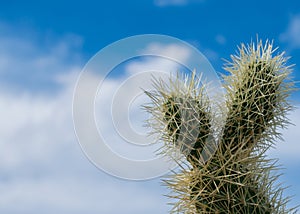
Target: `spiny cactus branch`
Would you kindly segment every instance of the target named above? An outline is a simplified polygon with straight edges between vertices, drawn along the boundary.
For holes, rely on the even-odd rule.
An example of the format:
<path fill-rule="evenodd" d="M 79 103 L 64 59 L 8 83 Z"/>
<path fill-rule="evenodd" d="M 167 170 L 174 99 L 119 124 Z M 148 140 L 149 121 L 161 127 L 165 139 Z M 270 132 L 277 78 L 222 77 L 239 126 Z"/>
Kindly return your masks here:
<path fill-rule="evenodd" d="M 145 107 L 153 116 L 149 123 L 156 133 L 159 133 L 164 144 L 160 154 L 174 156 L 174 150 L 182 153 L 190 165 L 189 167 L 181 167 L 181 171 L 172 174 L 170 178 L 165 180 L 166 184 L 174 192 L 169 196 L 178 200 L 170 213 L 194 213 L 252 213 L 257 214 L 268 213 L 272 214 L 291 213 L 295 209 L 289 209 L 286 205 L 289 199 L 282 196 L 283 188 L 275 185 L 278 176 L 275 172 L 278 168 L 275 161 L 267 158 L 265 153 L 273 145 L 275 140 L 282 137 L 277 128 L 284 128 L 290 123 L 286 117 L 287 113 L 293 108 L 287 99 L 294 88 L 293 81 L 288 78 L 292 68 L 286 64 L 287 60 L 283 53 L 278 55 L 270 42 L 263 44 L 260 40 L 255 46 L 254 42 L 247 46 L 241 45 L 238 56 L 232 56 L 232 62 L 228 62 L 225 68 L 231 75 L 224 77 L 224 87 L 227 91 L 224 118 L 226 118 L 224 126 L 221 130 L 221 135 L 217 136 L 215 132 L 218 128 L 212 127 L 215 116 L 211 107 L 211 102 L 205 92 L 206 86 L 200 84 L 200 79 L 196 78 L 195 72 L 189 77 L 182 78 L 178 76 L 167 83 L 161 80 L 155 80 L 154 84 L 156 92 L 146 92 L 152 100 L 152 105 Z M 208 152 L 213 152 L 210 158 L 203 158 Z"/>

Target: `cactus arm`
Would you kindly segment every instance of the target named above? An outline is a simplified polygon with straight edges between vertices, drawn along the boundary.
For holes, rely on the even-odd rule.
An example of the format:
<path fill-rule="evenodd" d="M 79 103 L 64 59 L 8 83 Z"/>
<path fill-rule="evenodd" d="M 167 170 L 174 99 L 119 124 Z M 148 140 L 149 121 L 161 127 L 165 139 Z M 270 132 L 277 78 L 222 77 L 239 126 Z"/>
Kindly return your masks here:
<path fill-rule="evenodd" d="M 172 149 L 179 150 L 190 164 L 188 167 L 182 166 L 180 172 L 173 173 L 170 179 L 164 180 L 174 194 L 168 196 L 179 200 L 174 206 L 171 213 L 217 213 L 222 214 L 233 213 L 276 214 L 289 213 L 294 210 L 286 208 L 287 198 L 282 197 L 283 187 L 273 185 L 278 177 L 274 172 L 277 168 L 275 162 L 266 158 L 265 152 L 274 144 L 274 139 L 280 138 L 277 128 L 282 128 L 289 124 L 286 115 L 292 108 L 287 99 L 293 89 L 293 82 L 288 79 L 290 67 L 286 65 L 287 58 L 281 54 L 273 56 L 275 50 L 268 41 L 264 46 L 261 41 L 256 45 L 242 46 L 239 50 L 239 56 L 232 56 L 232 62 L 225 68 L 231 75 L 225 77 L 225 82 L 224 86 L 227 90 L 226 111 L 226 119 L 219 138 L 215 139 L 212 127 L 212 114 L 208 100 L 204 92 L 205 86 L 200 87 L 194 73 L 190 78 L 182 79 L 178 76 L 175 80 L 170 80 L 169 86 L 161 81 L 155 83 L 156 93 L 146 92 L 152 100 L 155 105 L 146 109 L 152 114 L 154 119 L 149 125 L 162 135 L 161 139 L 165 142 L 163 154 L 173 155 Z M 218 144 L 210 159 L 203 161 L 203 153 L 207 144 L 211 142 L 215 143 L 218 139 Z"/>

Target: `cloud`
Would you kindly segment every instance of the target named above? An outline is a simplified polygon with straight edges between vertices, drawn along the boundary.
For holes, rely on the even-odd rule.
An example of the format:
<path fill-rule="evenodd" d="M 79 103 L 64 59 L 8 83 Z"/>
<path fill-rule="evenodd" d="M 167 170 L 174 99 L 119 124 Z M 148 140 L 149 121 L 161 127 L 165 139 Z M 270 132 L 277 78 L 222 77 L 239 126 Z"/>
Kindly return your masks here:
<path fill-rule="evenodd" d="M 219 34 L 215 37 L 216 42 L 221 45 L 225 45 L 227 41 L 226 40 L 226 39 L 223 35 Z"/>
<path fill-rule="evenodd" d="M 44 213 L 132 213 L 167 213 L 166 199 L 162 195 L 165 190 L 157 180 L 136 183 L 123 181 L 107 175 L 94 167 L 83 154 L 75 137 L 72 120 L 72 100 L 76 79 L 81 69 L 83 59 L 74 46 L 79 43 L 77 35 L 66 35 L 59 39 L 48 39 L 45 43 L 43 36 L 38 35 L 38 43 L 27 37 L 17 30 L 7 25 L 2 30 L 0 36 L 1 56 L 0 69 L 0 79 L 1 83 L 0 90 L 0 173 L 0 213 L 40 213 L 42 209 Z M 36 82 L 46 83 L 50 85 L 45 91 L 43 84 L 37 84 Z M 31 82 L 36 85 L 32 87 Z"/>
<path fill-rule="evenodd" d="M 145 111 L 141 109 L 141 105 L 150 102 L 149 98 L 144 94 L 143 90 L 150 90 L 153 88 L 151 80 L 152 76 L 159 77 L 164 79 L 169 78 L 170 74 L 182 69 L 183 66 L 173 61 L 172 58 L 180 59 L 183 65 L 189 57 L 190 52 L 187 48 L 176 44 L 165 45 L 158 43 L 152 43 L 140 51 L 140 54 L 145 54 L 150 52 L 155 55 L 165 55 L 172 59 L 153 56 L 148 56 L 131 60 L 116 68 L 111 72 L 120 74 L 116 77 L 108 77 L 103 83 L 99 89 L 95 104 L 95 109 L 96 121 L 102 137 L 107 144 L 112 148 L 114 152 L 122 156 L 136 160 L 150 160 L 156 158 L 155 151 L 162 146 L 157 144 L 149 146 L 143 146 L 154 142 L 154 137 L 148 137 L 149 129 L 144 128 L 145 121 L 149 116 Z M 150 166 L 154 169 L 162 167 L 163 163 L 157 162 Z M 149 174 L 150 169 L 138 171 Z M 135 174 L 127 169 L 126 173 Z M 102 153 L 102 156 L 107 155 Z"/>
<path fill-rule="evenodd" d="M 288 203 L 288 207 L 295 207 L 299 205 L 299 201 L 300 197 L 299 193 L 300 189 L 299 181 L 300 171 L 299 173 L 300 163 L 300 157 L 299 159 L 300 149 L 299 139 L 300 137 L 299 133 L 300 121 L 300 106 L 297 106 L 297 109 L 287 116 L 294 125 L 290 125 L 285 130 L 278 130 L 282 133 L 283 141 L 278 141 L 275 145 L 275 147 L 271 149 L 268 153 L 269 157 L 272 158 L 278 159 L 277 163 L 281 169 L 277 172 L 282 173 L 282 175 L 277 182 L 282 184 L 289 187 L 284 192 L 284 196 L 293 196 L 290 203 Z"/>
<path fill-rule="evenodd" d="M 156 43 L 151 43 L 145 50 L 141 51 L 141 54 L 146 53 L 148 52 L 147 49 L 151 52 L 158 56 L 161 55 L 167 56 L 170 58 L 168 59 L 161 57 L 149 57 L 145 59 L 141 59 L 140 61 L 134 62 L 131 63 L 126 66 L 126 70 L 130 75 L 135 74 L 140 72 L 151 71 L 156 71 L 169 73 L 173 73 L 177 71 L 182 68 L 182 67 L 187 61 L 191 55 L 190 50 L 185 47 L 175 44 L 168 45 L 164 45 Z M 178 63 L 172 60 L 173 58 L 182 60 Z M 182 65 L 179 64 L 180 62 Z"/>
<path fill-rule="evenodd" d="M 200 3 L 205 1 L 203 0 L 154 0 L 154 4 L 157 6 L 161 7 L 170 6 L 182 6 L 192 3 Z"/>
<path fill-rule="evenodd" d="M 293 125 L 289 125 L 287 129 L 281 130 L 280 131 L 282 134 L 284 142 L 277 142 L 276 144 L 276 148 L 275 148 L 270 151 L 270 156 L 280 158 L 280 160 L 287 163 L 295 161 L 299 162 L 300 146 L 299 141 L 298 141 L 300 137 L 299 129 L 300 125 L 300 107 L 298 106 L 288 117 Z"/>
<path fill-rule="evenodd" d="M 46 34 L 42 37 L 36 32 L 24 29 L 20 30 L 18 26 L 11 26 L 0 21 L 0 42 L 1 46 L 0 53 L 0 81 L 1 85 L 7 84 L 14 85 L 15 89 L 37 91 L 41 91 L 56 85 L 57 87 L 59 85 L 55 79 L 58 74 L 77 70 L 81 68 L 83 61 L 80 51 L 83 41 L 81 37 L 73 34 L 67 34 L 60 37 Z M 17 31 L 20 35 L 19 36 L 15 35 Z"/>
<path fill-rule="evenodd" d="M 157 181 L 133 184 L 105 175 L 94 167 L 85 157 L 75 139 L 71 116 L 72 89 L 75 81 L 71 81 L 55 96 L 39 96 L 32 94 L 25 95 L 1 94 L 1 112 L 6 112 L 1 114 L 2 119 L 0 124 L 1 136 L 0 166 L 1 172 L 0 181 L 0 189 L 3 194 L 0 198 L 0 212 L 7 213 L 39 213 L 41 208 L 46 213 L 121 213 L 148 213 L 159 212 L 168 209 L 162 201 L 166 201 L 161 194 L 162 190 Z M 154 185 L 156 189 L 151 191 L 149 185 Z"/>
<path fill-rule="evenodd" d="M 291 49 L 296 49 L 300 48 L 300 14 L 299 14 L 297 15 L 296 15 L 291 18 L 289 23 L 285 32 L 280 35 L 280 40 L 283 42 L 288 44 Z"/>
<path fill-rule="evenodd" d="M 74 135 L 71 105 L 76 79 L 81 69 L 83 59 L 77 47 L 82 39 L 75 35 L 66 35 L 59 39 L 48 40 L 47 44 L 39 41 L 44 39 L 38 35 L 37 42 L 33 42 L 30 38 L 19 36 L 23 33 L 9 26 L 2 27 L 0 38 L 1 55 L 0 66 L 0 149 L 0 192 L 0 213 L 22 213 L 26 214 L 39 213 L 42 209 L 44 214 L 61 213 L 105 213 L 109 214 L 120 213 L 126 214 L 149 213 L 167 213 L 169 208 L 166 204 L 170 201 L 163 196 L 168 190 L 160 185 L 159 179 L 142 182 L 130 182 L 114 178 L 97 169 L 85 157 Z M 122 83 L 130 76 L 138 75 L 140 71 L 162 67 L 166 70 L 171 70 L 178 65 L 155 58 L 147 58 L 128 64 L 125 69 L 126 77 L 108 79 L 103 87 L 104 96 L 100 96 L 106 103 L 111 102 L 111 98 Z M 297 138 L 297 128 L 293 128 L 283 135 L 290 139 L 283 144 L 285 149 L 276 150 L 281 158 L 289 158 L 299 162 Z M 148 47 L 159 52 L 164 51 L 175 54 L 180 54 L 183 60 L 188 59 L 189 53 L 174 46 L 165 47 L 155 44 Z M 98 117 L 102 117 L 106 136 L 114 138 L 111 131 L 110 122 L 105 111 L 100 111 Z M 300 113 L 298 111 L 291 115 L 298 127 Z M 132 105 L 133 111 L 145 100 L 141 99 Z M 120 153 L 127 149 L 126 153 L 132 150 L 116 144 Z M 43 84 L 36 84 L 38 82 L 50 84 L 49 88 L 45 92 Z M 142 114 L 138 114 L 131 119 L 136 120 Z M 98 102 L 99 107 L 104 108 L 108 107 Z M 37 85 L 32 87 L 31 82 Z M 129 87 L 123 90 L 130 91 Z"/>
<path fill-rule="evenodd" d="M 21 178 L 17 181 L 6 182 L 1 188 L 2 193 L 6 195 L 1 197 L 0 204 L 2 213 L 23 213 L 25 214 L 40 213 L 42 209 L 44 214 L 63 213 L 61 214 L 104 213 L 112 214 L 119 213 L 135 213 L 133 214 L 159 212 L 167 213 L 164 203 L 166 202 L 162 195 L 158 194 L 154 186 L 148 183 L 133 183 L 117 180 L 103 176 L 95 176 L 95 172 L 92 180 L 90 175 L 83 175 L 77 172 L 76 176 L 48 176 L 36 179 Z M 86 173 L 92 173 L 90 171 Z"/>

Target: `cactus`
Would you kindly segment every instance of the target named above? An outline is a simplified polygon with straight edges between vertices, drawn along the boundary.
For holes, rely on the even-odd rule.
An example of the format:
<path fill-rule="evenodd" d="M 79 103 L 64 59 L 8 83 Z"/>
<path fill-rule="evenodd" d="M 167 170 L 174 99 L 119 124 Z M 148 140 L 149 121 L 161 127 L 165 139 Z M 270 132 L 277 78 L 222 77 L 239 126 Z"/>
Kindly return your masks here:
<path fill-rule="evenodd" d="M 289 95 L 294 89 L 293 81 L 289 78 L 291 70 L 283 53 L 276 55 L 271 42 L 258 41 L 256 45 L 252 43 L 247 46 L 242 44 L 239 50 L 239 55 L 231 57 L 232 62 L 228 62 L 225 68 L 231 75 L 223 76 L 224 80 L 223 84 L 226 91 L 226 102 L 219 105 L 223 110 L 222 117 L 225 121 L 223 125 L 214 124 L 213 119 L 217 117 L 214 113 L 211 100 L 206 95 L 206 85 L 201 85 L 201 78 L 196 76 L 194 71 L 192 75 L 171 77 L 168 83 L 157 79 L 154 82 L 155 91 L 146 92 L 153 102 L 145 107 L 152 116 L 148 122 L 164 143 L 160 153 L 171 157 L 177 161 L 181 169 L 173 173 L 163 181 L 172 191 L 169 196 L 176 200 L 170 213 L 286 213 L 294 212 L 295 208 L 287 208 L 287 202 L 291 199 L 282 197 L 283 188 L 276 183 L 278 177 L 276 160 L 268 159 L 266 152 L 270 147 L 274 146 L 275 140 L 282 138 L 277 128 L 285 128 L 289 123 L 286 115 L 293 107 L 288 100 Z M 186 157 L 182 162 L 177 160 L 182 156 Z"/>

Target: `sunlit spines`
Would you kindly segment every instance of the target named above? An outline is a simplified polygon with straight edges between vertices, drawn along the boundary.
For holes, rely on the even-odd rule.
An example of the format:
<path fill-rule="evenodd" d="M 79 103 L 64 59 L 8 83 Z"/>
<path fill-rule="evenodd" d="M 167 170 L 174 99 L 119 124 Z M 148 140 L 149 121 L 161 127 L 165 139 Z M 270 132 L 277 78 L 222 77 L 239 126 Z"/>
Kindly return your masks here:
<path fill-rule="evenodd" d="M 260 40 L 257 45 L 253 43 L 248 46 L 242 45 L 239 50 L 239 54 L 232 57 L 232 63 L 228 64 L 225 70 L 229 71 L 231 75 L 225 77 L 227 93 L 227 103 L 228 111 L 227 122 L 224 128 L 224 140 L 230 141 L 233 138 L 238 138 L 240 143 L 246 143 L 245 146 L 252 146 L 251 144 L 256 144 L 254 146 L 268 146 L 272 141 L 265 140 L 269 135 L 272 139 L 276 134 L 276 127 L 284 127 L 288 122 L 286 115 L 287 111 L 291 110 L 291 106 L 287 101 L 290 91 L 293 90 L 292 81 L 286 81 L 290 72 L 290 67 L 285 65 L 287 60 L 283 53 L 275 55 L 275 50 L 272 45 L 268 40 L 264 45 Z"/>
<path fill-rule="evenodd" d="M 153 116 L 148 122 L 152 128 L 154 133 L 160 135 L 160 139 L 164 141 L 164 147 L 161 149 L 162 153 L 173 154 L 174 149 L 179 151 L 186 156 L 187 160 L 192 164 L 198 164 L 201 152 L 205 143 L 206 138 L 210 135 L 211 127 L 210 120 L 211 116 L 210 113 L 209 102 L 204 90 L 204 86 L 200 84 L 200 77 L 197 77 L 194 71 L 191 76 L 181 77 L 178 73 L 176 77 L 170 77 L 169 82 L 165 82 L 160 79 L 155 79 L 153 84 L 155 89 L 154 91 L 145 93 L 152 99 L 152 104 L 146 106 L 147 111 Z"/>
<path fill-rule="evenodd" d="M 293 89 L 293 81 L 289 80 L 290 67 L 286 65 L 287 58 L 282 54 L 276 54 L 270 42 L 264 44 L 260 41 L 256 44 L 252 43 L 247 46 L 243 45 L 239 48 L 239 52 L 236 56 L 232 56 L 232 62 L 228 63 L 226 70 L 232 74 L 226 77 L 224 86 L 227 90 L 227 108 L 223 111 L 226 118 L 221 138 L 217 139 L 213 138 L 215 129 L 211 122 L 213 117 L 208 100 L 204 93 L 205 87 L 195 83 L 195 76 L 181 80 L 178 76 L 167 84 L 162 81 L 156 81 L 156 93 L 147 93 L 152 99 L 154 106 L 148 107 L 148 111 L 153 115 L 154 121 L 151 127 L 156 127 L 155 131 L 163 135 L 161 139 L 166 142 L 165 148 L 175 148 L 183 153 L 190 165 L 181 167 L 179 172 L 174 172 L 165 182 L 172 191 L 169 197 L 176 199 L 171 213 L 218 213 L 222 214 L 233 213 L 268 213 L 273 214 L 290 213 L 294 211 L 286 206 L 288 198 L 283 197 L 283 187 L 275 185 L 278 177 L 275 172 L 278 168 L 275 161 L 267 158 L 265 153 L 280 136 L 277 128 L 284 128 L 289 122 L 286 117 L 287 112 L 293 108 L 287 99 Z M 211 158 L 203 162 L 202 153 L 204 143 L 208 143 L 209 137 L 218 142 L 218 146 Z"/>

